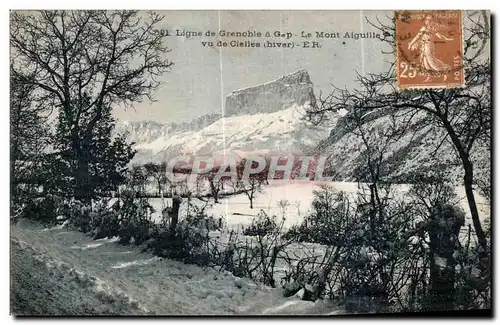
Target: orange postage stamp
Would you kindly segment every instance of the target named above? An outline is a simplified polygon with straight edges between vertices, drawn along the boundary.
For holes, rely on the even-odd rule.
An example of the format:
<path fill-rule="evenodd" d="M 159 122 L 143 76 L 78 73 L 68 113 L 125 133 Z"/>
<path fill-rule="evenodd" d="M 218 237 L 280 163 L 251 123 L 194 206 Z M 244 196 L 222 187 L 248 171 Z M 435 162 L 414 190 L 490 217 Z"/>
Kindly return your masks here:
<path fill-rule="evenodd" d="M 463 87 L 465 82 L 464 76 L 463 59 L 462 20 L 461 10 L 424 10 L 408 11 L 396 11 L 396 33 L 395 37 L 397 54 L 396 61 L 397 86 L 401 89 L 436 88 L 452 88 Z"/>

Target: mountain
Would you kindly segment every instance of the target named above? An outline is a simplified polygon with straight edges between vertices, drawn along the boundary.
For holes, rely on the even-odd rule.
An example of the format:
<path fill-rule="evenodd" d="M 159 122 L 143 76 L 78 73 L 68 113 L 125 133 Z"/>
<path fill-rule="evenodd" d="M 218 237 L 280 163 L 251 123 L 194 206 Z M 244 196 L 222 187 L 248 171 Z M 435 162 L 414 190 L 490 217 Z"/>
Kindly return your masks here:
<path fill-rule="evenodd" d="M 187 130 L 194 130 L 201 129 L 206 126 L 211 124 L 221 118 L 221 114 L 215 113 L 210 113 L 197 118 L 189 122 L 175 123 L 160 123 L 153 121 L 141 121 L 133 122 L 125 121 L 117 125 L 116 131 L 120 133 L 126 133 L 128 140 L 139 144 L 144 143 L 152 142 L 156 139 Z"/>
<path fill-rule="evenodd" d="M 414 116 L 409 123 L 403 114 L 391 115 L 391 109 L 384 108 L 368 112 L 363 118 L 363 132 L 370 143 L 378 143 L 379 148 L 373 147 L 372 157 L 381 153 L 380 149 L 387 145 L 383 150 L 383 163 L 379 173 L 386 179 L 390 179 L 395 183 L 412 183 L 415 176 L 424 174 L 428 176 L 435 176 L 439 173 L 445 176 L 448 180 L 458 184 L 463 184 L 463 168 L 453 147 L 449 141 L 442 141 L 447 137 L 445 129 L 426 123 L 426 114 L 422 112 Z M 349 112 L 343 116 L 338 118 L 328 137 L 321 141 L 317 148 L 317 152 L 321 152 L 327 159 L 329 174 L 336 175 L 337 180 L 350 181 L 366 180 L 357 178 L 362 174 L 359 169 L 367 167 L 367 151 L 358 129 L 354 132 L 350 132 L 347 120 L 351 117 Z M 474 164 L 476 181 L 487 184 L 489 183 L 491 167 L 490 163 L 491 153 L 485 144 L 477 142 L 470 153 Z M 382 135 L 389 125 L 395 125 L 401 128 L 407 125 L 408 131 L 398 139 L 386 143 Z"/>
<path fill-rule="evenodd" d="M 233 91 L 227 96 L 225 106 L 225 116 L 230 116 L 249 115 L 259 113 L 273 113 L 290 107 L 295 104 L 299 106 L 308 105 L 316 105 L 316 98 L 314 94 L 313 85 L 306 70 L 302 69 L 267 83 L 253 87 Z"/>
<path fill-rule="evenodd" d="M 213 113 L 199 117 L 189 122 L 163 124 L 151 121 L 125 122 L 118 125 L 118 132 L 127 132 L 129 141 L 134 141 L 138 151 L 132 163 L 159 162 L 167 161 L 180 154 L 211 156 L 230 155 L 241 157 L 252 154 L 271 155 L 319 155 L 327 158 L 327 173 L 345 181 L 359 181 L 358 177 L 362 172 L 360 168 L 366 167 L 366 149 L 360 136 L 350 132 L 346 122 L 351 117 L 348 110 L 330 119 L 328 125 L 315 126 L 304 119 L 306 110 L 317 105 L 312 82 L 306 70 L 300 70 L 264 84 L 233 91 L 226 98 L 224 114 Z M 444 135 L 442 128 L 434 127 L 424 122 L 425 115 L 413 117 L 410 127 L 411 131 L 391 143 L 386 147 L 383 155 L 385 163 L 381 173 L 396 183 L 411 183 L 413 175 L 425 173 L 429 174 L 445 170 L 452 181 L 462 184 L 463 172 L 453 148 L 447 141 L 442 142 Z M 394 120 L 390 115 L 390 109 L 386 108 L 368 112 L 363 118 L 363 128 L 366 134 L 372 136 L 381 132 L 390 123 L 406 124 L 404 120 Z M 490 153 L 486 147 L 478 147 L 473 150 L 476 176 L 485 182 L 489 182 L 490 174 Z"/>
<path fill-rule="evenodd" d="M 179 154 L 201 155 L 208 156 L 224 154 L 232 154 L 240 157 L 250 153 L 271 154 L 294 154 L 299 155 L 311 152 L 329 133 L 329 129 L 324 126 L 315 126 L 304 119 L 305 111 L 316 102 L 312 83 L 306 70 L 300 70 L 265 84 L 231 92 L 227 97 L 224 116 L 216 113 L 202 116 L 190 122 L 163 124 L 151 121 L 123 122 L 117 126 L 117 131 L 126 133 L 129 141 L 133 141 L 138 152 L 132 163 L 159 162 L 166 161 Z"/>

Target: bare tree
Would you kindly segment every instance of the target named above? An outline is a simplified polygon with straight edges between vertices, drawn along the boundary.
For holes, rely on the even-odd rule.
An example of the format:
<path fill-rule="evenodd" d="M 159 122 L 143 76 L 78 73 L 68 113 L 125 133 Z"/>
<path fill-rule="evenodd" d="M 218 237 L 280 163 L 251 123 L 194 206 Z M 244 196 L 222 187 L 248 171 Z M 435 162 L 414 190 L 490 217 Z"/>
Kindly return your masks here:
<path fill-rule="evenodd" d="M 250 208 L 253 209 L 253 202 L 256 194 L 262 191 L 262 189 L 263 179 L 259 177 L 249 177 L 248 179 L 240 180 L 237 181 L 236 186 L 237 189 L 242 191 L 246 195 L 249 200 L 250 204 Z"/>
<path fill-rule="evenodd" d="M 166 163 L 158 164 L 152 163 L 148 163 L 144 165 L 145 170 L 148 176 L 152 177 L 155 181 L 158 189 L 158 195 L 161 196 L 162 192 L 163 185 L 167 182 L 166 171 Z"/>
<path fill-rule="evenodd" d="M 208 182 L 209 180 L 210 192 L 211 194 L 214 199 L 214 202 L 217 203 L 219 202 L 219 195 L 221 191 L 223 188 L 224 183 L 224 179 L 221 177 L 215 177 L 214 173 L 209 173 L 207 176 Z"/>
<path fill-rule="evenodd" d="M 112 108 L 119 105 L 130 106 L 145 99 L 153 100 L 153 93 L 161 83 L 157 77 L 169 70 L 172 64 L 164 55 L 169 51 L 164 42 L 167 34 L 160 25 L 164 17 L 156 13 L 144 15 L 134 11 L 100 11 L 83 10 L 71 11 L 11 12 L 10 46 L 15 60 L 13 68 L 33 77 L 25 80 L 27 84 L 35 86 L 39 94 L 38 103 L 58 109 L 59 130 L 66 142 L 61 149 L 69 151 L 77 163 L 74 171 L 75 185 L 75 196 L 87 202 L 92 195 L 92 188 L 89 183 L 89 166 L 91 162 L 87 148 L 92 139 L 93 131 L 102 119 L 107 116 Z"/>
<path fill-rule="evenodd" d="M 396 112 L 404 122 L 417 124 L 421 127 L 428 125 L 442 130 L 442 137 L 435 154 L 444 142 L 448 142 L 454 150 L 463 170 L 463 179 L 470 212 L 480 247 L 487 251 L 487 238 L 482 228 L 473 188 L 475 183 L 473 152 L 480 147 L 490 150 L 491 132 L 491 62 L 487 52 L 490 33 L 489 18 L 481 12 L 469 12 L 465 18 L 464 35 L 465 40 L 464 57 L 464 66 L 466 87 L 451 89 L 431 89 L 408 91 L 399 91 L 396 87 L 394 61 L 390 60 L 387 71 L 358 77 L 359 89 L 350 90 L 334 87 L 332 92 L 325 97 L 320 96 L 319 105 L 308 112 L 309 120 L 319 124 L 329 113 L 344 110 L 361 113 L 366 123 L 372 119 L 370 115 L 392 114 Z M 382 41 L 388 45 L 388 55 L 394 58 L 397 37 L 395 33 L 394 17 L 388 17 L 387 23 L 379 20 L 375 23 L 369 22 L 383 34 Z"/>

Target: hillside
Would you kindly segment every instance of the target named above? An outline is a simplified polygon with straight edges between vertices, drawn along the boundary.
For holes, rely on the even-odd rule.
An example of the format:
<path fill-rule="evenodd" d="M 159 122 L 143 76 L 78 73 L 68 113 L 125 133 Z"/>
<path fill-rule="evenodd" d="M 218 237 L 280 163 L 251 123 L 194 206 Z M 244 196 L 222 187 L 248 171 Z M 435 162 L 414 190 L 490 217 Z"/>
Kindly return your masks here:
<path fill-rule="evenodd" d="M 381 174 L 395 183 L 403 184 L 411 183 L 413 175 L 435 175 L 437 171 L 444 173 L 448 179 L 456 184 L 463 184 L 463 168 L 452 144 L 448 141 L 442 141 L 447 137 L 444 129 L 425 123 L 426 115 L 422 113 L 415 116 L 408 125 L 408 130 L 401 138 L 389 143 L 383 154 L 384 163 L 382 167 Z M 354 166 L 366 165 L 366 148 L 360 136 L 355 134 L 358 130 L 351 133 L 345 123 L 349 113 L 337 119 L 335 127 L 331 131 L 328 137 L 321 141 L 316 150 L 326 156 L 332 169 L 333 174 L 338 175 L 338 180 L 349 181 L 357 181 L 355 175 L 359 175 L 359 171 L 355 170 Z M 371 112 L 365 119 L 363 130 L 374 142 L 374 135 L 380 135 L 383 130 L 393 123 L 401 127 L 408 121 L 401 117 L 394 118 L 390 109 L 383 109 Z M 470 153 L 474 163 L 476 179 L 489 184 L 491 154 L 486 145 L 477 142 Z M 381 146 L 386 144 L 381 136 L 377 141 Z"/>

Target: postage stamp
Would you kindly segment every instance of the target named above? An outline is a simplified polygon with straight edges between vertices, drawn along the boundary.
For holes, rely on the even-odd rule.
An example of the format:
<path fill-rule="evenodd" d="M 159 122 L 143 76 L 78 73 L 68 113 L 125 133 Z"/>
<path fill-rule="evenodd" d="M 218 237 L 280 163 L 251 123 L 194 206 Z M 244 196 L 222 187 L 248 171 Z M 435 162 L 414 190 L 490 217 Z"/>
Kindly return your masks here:
<path fill-rule="evenodd" d="M 396 58 L 397 86 L 401 89 L 436 88 L 452 88 L 463 87 L 465 82 L 464 76 L 463 59 L 462 16 L 460 10 L 443 10 L 435 11 L 418 10 L 414 11 L 396 11 Z"/>

